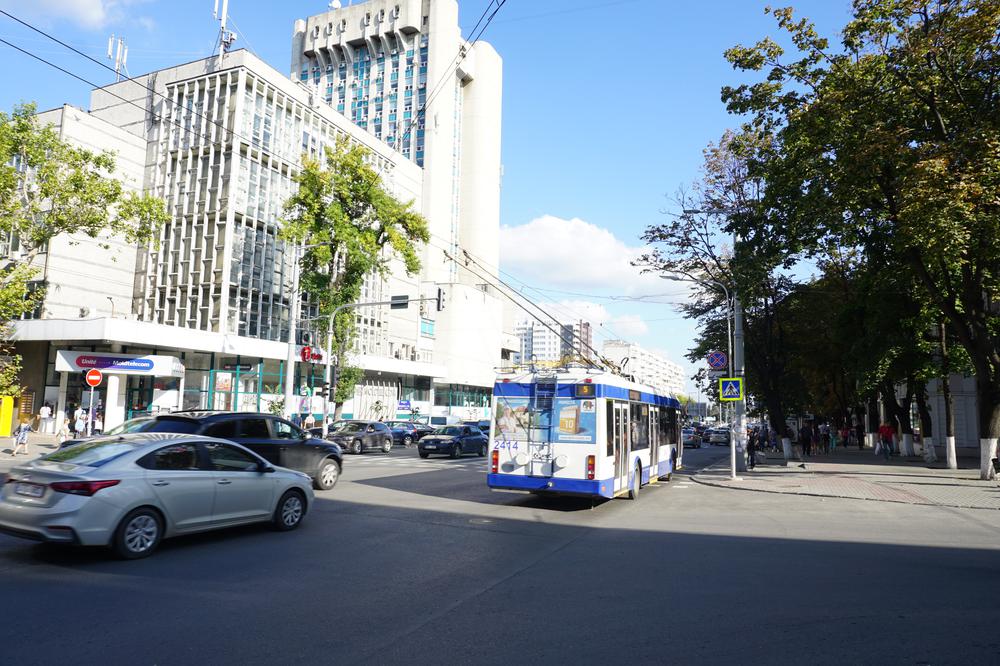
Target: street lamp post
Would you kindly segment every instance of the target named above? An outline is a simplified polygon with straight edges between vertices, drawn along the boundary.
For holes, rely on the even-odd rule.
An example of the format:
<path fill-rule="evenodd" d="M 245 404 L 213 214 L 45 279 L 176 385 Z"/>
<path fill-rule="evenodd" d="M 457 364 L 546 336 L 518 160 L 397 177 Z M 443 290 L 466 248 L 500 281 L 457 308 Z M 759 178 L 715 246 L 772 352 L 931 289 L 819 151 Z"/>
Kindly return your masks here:
<path fill-rule="evenodd" d="M 668 274 L 659 276 L 667 280 L 700 284 L 704 286 L 714 286 L 720 288 L 725 295 L 727 307 L 727 346 L 730 377 L 734 376 L 733 337 L 731 324 L 734 317 L 735 310 L 731 302 L 729 289 L 721 282 L 713 280 L 700 280 Z M 730 440 L 730 457 L 731 479 L 736 479 L 737 466 L 736 445 L 736 428 L 732 428 Z M 742 365 L 737 364 L 740 369 L 742 374 Z M 738 323 L 741 327 L 741 318 Z M 742 343 L 742 334 L 739 341 Z"/>

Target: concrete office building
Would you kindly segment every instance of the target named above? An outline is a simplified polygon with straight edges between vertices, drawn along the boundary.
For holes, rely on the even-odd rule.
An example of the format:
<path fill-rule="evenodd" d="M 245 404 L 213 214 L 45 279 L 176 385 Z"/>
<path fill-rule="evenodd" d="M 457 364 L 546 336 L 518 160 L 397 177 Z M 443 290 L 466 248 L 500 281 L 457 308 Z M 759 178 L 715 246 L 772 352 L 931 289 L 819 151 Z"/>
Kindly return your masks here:
<path fill-rule="evenodd" d="M 674 395 L 683 393 L 685 382 L 683 370 L 679 365 L 634 343 L 621 340 L 610 340 L 603 343 L 602 352 L 606 358 L 616 363 L 622 368 L 625 375 L 632 375 L 637 381 Z"/>
<path fill-rule="evenodd" d="M 514 326 L 514 334 L 519 341 L 519 351 L 514 356 L 514 364 L 525 364 L 532 362 L 543 364 L 554 364 L 569 357 L 593 358 L 595 355 L 592 350 L 592 328 L 590 323 L 582 320 L 568 323 L 544 323 L 534 320 L 520 320 Z"/>
<path fill-rule="evenodd" d="M 279 218 L 303 153 L 318 155 L 341 135 L 370 147 L 389 190 L 427 216 L 434 239 L 424 251 L 422 274 L 408 278 L 397 261 L 388 280 L 370 280 L 361 299 L 386 301 L 391 294 L 430 296 L 443 284 L 447 294 L 445 312 L 415 305 L 407 310 L 370 307 L 357 312 L 357 338 L 351 361 L 366 371 L 344 415 L 389 418 L 413 414 L 478 418 L 486 414 L 495 368 L 501 361 L 501 307 L 490 286 L 449 260 L 463 247 L 495 271 L 499 186 L 499 57 L 483 48 L 482 77 L 463 70 L 454 75 L 454 91 L 470 90 L 465 113 L 457 112 L 454 94 L 445 110 L 430 104 L 427 118 L 450 117 L 427 133 L 422 163 L 345 116 L 310 89 L 282 75 L 244 50 L 180 65 L 92 91 L 90 112 L 68 107 L 40 116 L 60 126 L 64 140 L 118 152 L 122 179 L 164 199 L 172 216 L 154 246 L 137 248 L 114 243 L 115 264 L 89 246 L 67 251 L 57 242 L 38 260 L 48 294 L 36 316 L 17 323 L 18 349 L 24 356 L 23 380 L 35 411 L 44 399 L 64 410 L 83 396 L 82 369 L 103 366 L 109 379 L 99 390 L 107 427 L 138 414 L 181 408 L 264 410 L 282 393 L 290 308 L 292 251 L 278 238 Z M 295 386 L 311 387 L 322 382 L 322 365 L 294 364 Z M 319 400 L 303 399 L 302 411 L 318 411 Z"/>

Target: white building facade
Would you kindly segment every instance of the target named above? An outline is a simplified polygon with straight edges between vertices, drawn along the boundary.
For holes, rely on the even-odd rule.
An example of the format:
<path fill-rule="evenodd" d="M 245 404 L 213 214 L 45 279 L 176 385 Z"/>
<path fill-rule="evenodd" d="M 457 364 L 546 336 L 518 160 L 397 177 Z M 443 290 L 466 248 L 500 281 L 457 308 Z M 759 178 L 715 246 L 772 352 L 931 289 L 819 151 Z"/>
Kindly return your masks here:
<path fill-rule="evenodd" d="M 103 364 L 110 379 L 99 390 L 106 428 L 126 418 L 158 411 L 201 408 L 264 411 L 283 391 L 291 299 L 291 249 L 278 236 L 283 203 L 292 191 L 302 153 L 317 156 L 341 136 L 368 147 L 389 191 L 427 216 L 433 239 L 424 250 L 422 273 L 409 278 L 395 259 L 389 279 L 368 281 L 362 300 L 388 300 L 388 295 L 431 296 L 442 286 L 447 294 L 445 311 L 413 305 L 405 311 L 376 306 L 357 310 L 357 335 L 351 361 L 366 371 L 343 415 L 358 418 L 392 418 L 412 416 L 479 418 L 485 415 L 501 347 L 501 307 L 487 280 L 477 279 L 451 259 L 465 249 L 495 273 L 499 214 L 499 57 L 483 44 L 482 77 L 458 71 L 446 109 L 427 108 L 428 119 L 450 114 L 450 123 L 427 133 L 419 161 L 415 141 L 408 152 L 345 115 L 298 81 L 293 81 L 243 50 L 154 72 L 92 91 L 90 112 L 68 107 L 40 115 L 42 121 L 58 125 L 65 141 L 118 153 L 119 175 L 127 185 L 164 199 L 171 217 L 154 245 L 134 248 L 113 240 L 111 249 L 55 243 L 39 258 L 40 280 L 47 288 L 45 303 L 33 317 L 17 323 L 18 350 L 24 357 L 22 379 L 35 412 L 44 401 L 54 405 L 58 417 L 84 398 L 82 373 L 65 370 L 69 352 L 91 352 L 85 362 Z M 156 364 L 136 361 L 126 373 L 116 357 L 173 357 L 184 369 L 163 377 L 135 370 Z M 290 369 L 304 394 L 323 382 L 323 365 L 299 362 Z M 432 15 L 439 21 L 453 18 L 454 47 L 458 48 L 457 5 L 449 0 L 429 5 L 455 9 Z M 300 412 L 318 412 L 319 399 L 303 398 Z M 299 328 L 308 330 L 311 311 L 306 303 Z M 462 114 L 461 90 L 473 90 Z"/>
<path fill-rule="evenodd" d="M 624 374 L 634 376 L 635 380 L 676 396 L 683 393 L 685 384 L 685 377 L 681 366 L 634 343 L 621 340 L 608 340 L 603 343 L 602 352 L 604 357 L 618 364 Z"/>
<path fill-rule="evenodd" d="M 559 322 L 542 322 L 535 320 L 521 320 L 514 324 L 514 334 L 519 342 L 519 352 L 513 355 L 515 365 L 526 364 L 531 362 L 548 364 L 557 363 L 569 357 L 594 358 L 592 334 L 592 328 L 589 322 L 581 321 L 563 323 Z"/>

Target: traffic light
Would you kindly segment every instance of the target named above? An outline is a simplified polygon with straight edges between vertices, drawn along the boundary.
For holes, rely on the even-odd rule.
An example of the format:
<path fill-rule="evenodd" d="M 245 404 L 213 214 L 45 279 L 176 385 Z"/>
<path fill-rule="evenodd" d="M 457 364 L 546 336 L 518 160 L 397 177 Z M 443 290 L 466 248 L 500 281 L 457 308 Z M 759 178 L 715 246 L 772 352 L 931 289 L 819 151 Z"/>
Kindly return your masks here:
<path fill-rule="evenodd" d="M 440 286 L 437 290 L 436 306 L 436 310 L 439 312 L 444 310 L 445 292 Z"/>
<path fill-rule="evenodd" d="M 329 393 L 330 384 L 328 382 L 324 382 L 321 386 L 317 387 L 316 394 L 319 398 L 324 398 L 328 397 Z"/>

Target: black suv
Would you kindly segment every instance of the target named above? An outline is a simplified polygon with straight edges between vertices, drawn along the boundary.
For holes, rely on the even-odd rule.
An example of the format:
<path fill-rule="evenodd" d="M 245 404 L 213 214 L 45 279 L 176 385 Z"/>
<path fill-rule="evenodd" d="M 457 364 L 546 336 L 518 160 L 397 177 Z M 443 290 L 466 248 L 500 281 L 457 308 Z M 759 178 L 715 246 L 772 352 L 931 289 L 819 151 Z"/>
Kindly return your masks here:
<path fill-rule="evenodd" d="M 339 420 L 330 425 L 328 429 L 327 439 L 339 445 L 351 453 L 360 454 L 367 450 L 377 450 L 389 454 L 393 445 L 393 434 L 387 425 L 383 422 L 364 420 Z M 322 428 L 315 428 L 310 431 L 317 437 L 321 436 Z"/>
<path fill-rule="evenodd" d="M 253 451 L 272 464 L 302 472 L 310 476 L 316 489 L 327 490 L 332 489 L 339 479 L 342 468 L 342 450 L 337 444 L 313 437 L 308 433 L 285 420 L 270 414 L 238 412 L 185 411 L 155 416 L 138 426 L 139 431 L 204 435 L 231 440 Z"/>

